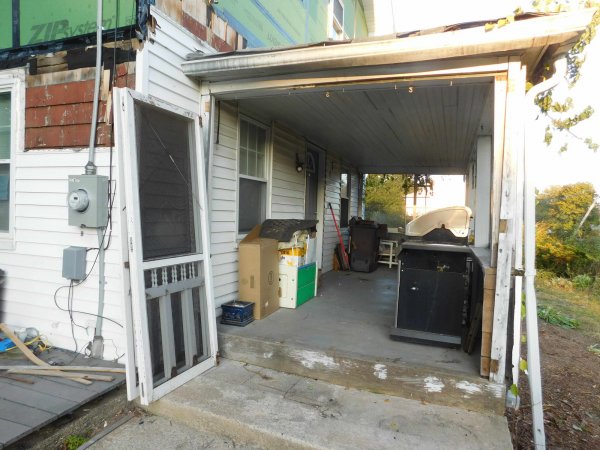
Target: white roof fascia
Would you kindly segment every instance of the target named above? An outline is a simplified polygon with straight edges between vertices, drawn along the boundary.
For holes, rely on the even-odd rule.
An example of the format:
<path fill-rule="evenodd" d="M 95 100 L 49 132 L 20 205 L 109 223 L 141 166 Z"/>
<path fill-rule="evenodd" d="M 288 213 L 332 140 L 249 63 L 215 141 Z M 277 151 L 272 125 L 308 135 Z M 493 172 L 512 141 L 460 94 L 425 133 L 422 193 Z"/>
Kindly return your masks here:
<path fill-rule="evenodd" d="M 249 54 L 237 53 L 193 60 L 182 63 L 182 70 L 186 75 L 208 80 L 215 79 L 221 80 L 249 76 L 267 76 L 281 73 L 388 64 L 400 64 L 410 62 L 433 60 L 525 50 L 565 42 L 584 30 L 591 20 L 594 10 L 586 9 L 561 14 L 517 21 L 504 26 L 487 31 L 482 27 L 412 37 L 303 48 L 296 48 Z"/>

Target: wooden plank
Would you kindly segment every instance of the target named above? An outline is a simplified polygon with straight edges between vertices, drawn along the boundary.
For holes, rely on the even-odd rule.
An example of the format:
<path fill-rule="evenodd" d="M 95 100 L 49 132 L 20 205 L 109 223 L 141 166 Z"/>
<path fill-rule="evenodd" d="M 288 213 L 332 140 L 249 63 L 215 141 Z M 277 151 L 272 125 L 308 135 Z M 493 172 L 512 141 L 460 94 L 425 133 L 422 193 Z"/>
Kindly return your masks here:
<path fill-rule="evenodd" d="M 21 383 L 30 384 L 35 384 L 32 380 L 21 377 L 13 376 L 5 374 L 0 374 L 0 377 L 10 380 L 16 381 Z"/>
<path fill-rule="evenodd" d="M 489 375 L 493 322 L 494 300 L 495 284 L 496 274 L 489 274 L 484 271 L 484 282 L 482 321 L 481 325 L 482 327 L 481 358 L 480 371 L 480 375 L 486 377 Z M 487 289 L 486 286 L 492 287 Z"/>
<path fill-rule="evenodd" d="M 499 383 L 504 383 L 507 351 L 507 333 L 509 317 L 509 306 L 511 290 L 513 253 L 515 234 L 515 204 L 517 199 L 516 178 L 516 157 L 523 152 L 523 105 L 525 93 L 525 79 L 521 70 L 521 65 L 519 57 L 511 57 L 509 63 L 506 109 L 506 116 L 500 213 L 500 221 L 498 229 L 498 239 L 496 285 L 494 304 L 494 316 L 492 338 L 490 373 L 490 380 Z"/>
<path fill-rule="evenodd" d="M 77 377 L 86 380 L 100 381 L 104 381 L 109 382 L 114 380 L 112 376 L 96 375 L 81 373 L 67 373 L 56 370 L 51 369 L 47 370 L 39 369 L 35 370 L 25 369 L 12 369 L 7 372 L 9 373 L 22 374 L 28 375 L 41 376 L 47 376 L 61 378 L 68 378 Z"/>
<path fill-rule="evenodd" d="M 109 367 L 87 366 L 55 366 L 43 367 L 39 366 L 17 365 L 0 365 L 0 370 L 46 370 L 50 369 L 64 371 L 83 371 L 112 373 L 116 373 L 125 374 L 125 368 Z"/>
<path fill-rule="evenodd" d="M 494 120 L 492 160 L 491 209 L 491 266 L 495 268 L 496 264 L 498 238 L 498 230 L 500 217 L 501 189 L 504 140 L 506 111 L 507 81 L 507 75 L 504 74 L 495 76 L 494 91 Z"/>
<path fill-rule="evenodd" d="M 0 400 L 0 420 L 2 419 L 30 427 L 38 426 L 42 423 L 49 421 L 56 416 L 52 413 L 45 411 L 16 402 L 5 400 Z"/>
<path fill-rule="evenodd" d="M 15 345 L 27 358 L 35 364 L 41 366 L 50 366 L 49 364 L 43 361 L 33 354 L 29 349 L 12 331 L 6 324 L 0 322 L 0 329 Z M 91 384 L 88 380 L 81 379 L 74 377 L 76 378 L 70 378 L 74 381 L 80 382 L 82 384 Z"/>

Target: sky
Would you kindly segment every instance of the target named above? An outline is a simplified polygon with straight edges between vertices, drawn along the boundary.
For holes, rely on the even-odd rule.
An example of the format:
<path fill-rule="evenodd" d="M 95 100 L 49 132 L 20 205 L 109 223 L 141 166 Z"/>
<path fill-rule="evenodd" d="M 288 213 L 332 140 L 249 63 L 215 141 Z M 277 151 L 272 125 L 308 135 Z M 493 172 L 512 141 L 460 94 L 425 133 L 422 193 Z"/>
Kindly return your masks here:
<path fill-rule="evenodd" d="M 511 0 L 422 0 L 418 2 L 409 2 L 402 0 L 375 0 L 375 17 L 378 36 L 394 32 L 411 31 L 458 23 L 480 20 L 495 19 L 508 16 L 519 6 L 525 10 L 531 10 L 528 2 Z M 588 181 L 593 183 L 597 192 L 600 193 L 600 150 L 594 152 L 585 147 L 578 139 L 569 136 L 569 149 L 565 154 L 559 152 L 562 142 L 557 136 L 552 146 L 548 147 L 542 142 L 537 150 L 539 155 L 535 169 L 535 184 L 538 189 L 543 189 L 551 185 L 575 183 L 581 181 Z M 587 50 L 587 58 L 582 70 L 582 75 L 575 88 L 569 93 L 566 81 L 562 82 L 557 89 L 555 99 L 560 95 L 572 96 L 576 109 L 590 105 L 596 112 L 591 118 L 576 127 L 573 131 L 582 138 L 591 137 L 595 142 L 600 143 L 600 88 L 597 80 L 600 73 L 600 32 Z"/>

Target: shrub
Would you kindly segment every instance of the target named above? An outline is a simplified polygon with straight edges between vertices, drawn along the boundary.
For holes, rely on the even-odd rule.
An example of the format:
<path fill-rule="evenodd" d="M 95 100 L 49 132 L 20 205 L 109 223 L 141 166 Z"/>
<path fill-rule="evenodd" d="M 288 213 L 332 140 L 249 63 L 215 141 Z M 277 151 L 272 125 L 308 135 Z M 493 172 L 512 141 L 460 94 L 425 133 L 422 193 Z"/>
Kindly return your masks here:
<path fill-rule="evenodd" d="M 580 325 L 578 321 L 565 315 L 559 311 L 549 306 L 538 306 L 537 310 L 537 314 L 539 318 L 551 324 L 557 325 L 566 328 L 572 329 L 579 328 Z"/>
<path fill-rule="evenodd" d="M 581 290 L 590 288 L 594 282 L 594 279 L 590 276 L 586 274 L 576 275 L 572 280 L 572 283 L 574 287 Z"/>

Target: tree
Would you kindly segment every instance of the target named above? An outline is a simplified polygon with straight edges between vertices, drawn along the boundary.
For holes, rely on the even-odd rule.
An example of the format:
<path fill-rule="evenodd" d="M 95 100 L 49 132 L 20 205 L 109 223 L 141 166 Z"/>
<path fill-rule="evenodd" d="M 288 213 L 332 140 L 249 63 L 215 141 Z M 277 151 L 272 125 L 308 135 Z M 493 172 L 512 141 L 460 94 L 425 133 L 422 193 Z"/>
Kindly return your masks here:
<path fill-rule="evenodd" d="M 404 226 L 405 220 L 405 194 L 403 186 L 406 177 L 402 175 L 388 175 L 370 174 L 366 176 L 365 189 L 365 211 L 367 219 L 374 220 L 380 223 L 384 223 L 391 227 Z"/>
<path fill-rule="evenodd" d="M 550 187 L 537 196 L 536 255 L 537 265 L 558 275 L 571 277 L 580 274 L 597 275 L 600 271 L 600 216 L 597 205 L 597 195 L 591 183 L 577 183 L 569 185 Z M 582 223 L 584 216 L 586 220 Z"/>
<path fill-rule="evenodd" d="M 537 97 L 535 101 L 541 112 L 551 120 L 546 128 L 544 140 L 547 146 L 551 145 L 557 135 L 563 135 L 559 151 L 566 151 L 568 147 L 568 140 L 572 138 L 580 140 L 591 150 L 596 151 L 600 145 L 590 137 L 582 137 L 577 135 L 574 130 L 576 126 L 590 118 L 594 113 L 594 109 L 589 105 L 575 109 L 575 104 L 572 96 L 567 94 L 559 95 L 557 100 L 556 89 L 553 88 Z M 585 50 L 595 37 L 597 27 L 600 22 L 600 3 L 596 0 L 583 0 L 568 2 L 553 0 L 534 0 L 533 5 L 536 10 L 543 12 L 558 12 L 572 8 L 597 8 L 590 23 L 579 39 L 567 53 L 566 57 L 567 63 L 567 72 L 566 76 L 570 89 L 575 87 L 580 76 L 580 72 L 585 60 Z M 543 64 L 544 70 L 534 76 L 533 83 L 538 83 L 551 75 L 552 67 L 548 64 Z M 528 89 L 534 84 L 528 82 Z"/>
<path fill-rule="evenodd" d="M 428 175 L 419 174 L 415 174 L 411 176 L 405 176 L 402 187 L 405 195 L 407 195 L 412 192 L 413 196 L 413 206 L 412 219 L 415 219 L 417 214 L 417 195 L 425 190 L 426 195 L 430 190 L 432 193 L 434 184 L 432 178 Z"/>

